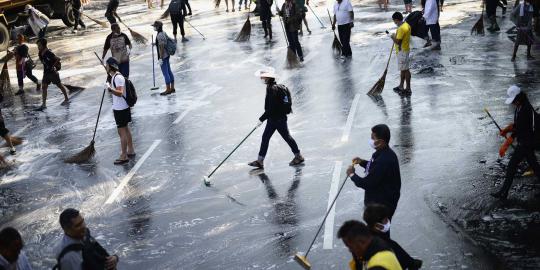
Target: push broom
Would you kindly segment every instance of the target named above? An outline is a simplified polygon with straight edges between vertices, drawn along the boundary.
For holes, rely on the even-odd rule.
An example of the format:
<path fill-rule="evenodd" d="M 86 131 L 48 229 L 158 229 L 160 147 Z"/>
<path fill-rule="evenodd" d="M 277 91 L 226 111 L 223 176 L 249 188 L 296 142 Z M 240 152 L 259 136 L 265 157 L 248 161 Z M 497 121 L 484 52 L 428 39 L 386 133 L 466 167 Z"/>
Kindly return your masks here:
<path fill-rule="evenodd" d="M 225 162 L 247 139 L 261 124 L 262 123 L 259 123 L 249 132 L 233 150 L 221 161 L 218 165 L 209 175 L 204 177 L 203 180 L 204 184 L 209 187 L 211 185 L 210 178 Z"/>
<path fill-rule="evenodd" d="M 301 66 L 297 56 L 295 52 L 290 48 L 290 44 L 286 34 L 286 32 L 283 21 L 282 22 L 281 16 L 278 15 L 280 19 L 280 23 L 282 27 L 283 33 L 284 34 L 288 50 L 287 51 L 287 64 L 288 68 L 296 68 Z M 277 0 L 275 2 L 276 8 L 278 8 Z"/>
<path fill-rule="evenodd" d="M 384 88 L 385 84 L 385 80 L 387 73 L 392 54 L 393 53 L 394 43 L 391 48 L 390 53 L 387 64 L 382 76 L 381 77 L 370 90 L 371 91 L 368 91 L 367 95 L 380 95 L 382 92 Z"/>
<path fill-rule="evenodd" d="M 204 40 L 207 38 L 195 27 L 184 17 L 184 21 L 192 28 L 202 36 L 203 40 Z"/>
<path fill-rule="evenodd" d="M 66 163 L 73 163 L 78 164 L 86 162 L 92 158 L 95 154 L 95 146 L 94 148 L 95 141 L 95 137 L 99 120 L 106 89 L 103 90 L 103 91 L 99 109 L 97 118 L 94 130 L 92 139 L 89 145 L 80 152 L 73 156 L 65 160 Z M 104 67 L 102 59 L 94 52 L 96 56 Z"/>
<path fill-rule="evenodd" d="M 334 39 L 332 44 L 332 48 L 335 54 L 341 55 L 342 51 L 342 45 L 337 36 L 334 29 L 333 31 L 334 37 Z M 329 15 L 330 22 L 332 25 L 332 19 L 329 11 L 327 8 L 328 17 Z"/>
<path fill-rule="evenodd" d="M 249 12 L 248 15 L 247 19 L 238 35 L 235 39 L 236 42 L 240 42 L 247 41 L 250 39 L 251 31 L 251 25 L 249 17 L 251 17 L 250 16 Z"/>
<path fill-rule="evenodd" d="M 104 28 L 108 28 L 108 26 L 107 22 L 101 21 L 91 17 L 88 15 L 80 11 L 78 11 L 78 12 L 92 21 L 97 24 Z"/>
<path fill-rule="evenodd" d="M 483 35 L 485 34 L 484 27 L 484 13 L 485 1 L 483 1 L 482 4 L 482 13 L 479 19 L 474 25 L 471 30 L 471 36 L 472 34 L 479 35 Z"/>
<path fill-rule="evenodd" d="M 348 175 L 347 175 L 342 184 L 326 213 L 313 239 L 304 255 L 299 254 L 301 253 L 296 253 L 294 258 L 296 262 L 300 264 L 303 268 L 307 270 L 311 269 L 311 265 L 308 260 L 307 258 L 310 251 L 317 238 L 329 214 L 333 207 L 343 188 L 349 177 Z"/>
<path fill-rule="evenodd" d="M 118 17 L 119 21 L 129 30 L 131 35 L 135 41 L 137 43 L 141 44 L 145 44 L 149 41 L 146 38 L 137 32 L 136 32 L 133 30 L 128 26 Z"/>

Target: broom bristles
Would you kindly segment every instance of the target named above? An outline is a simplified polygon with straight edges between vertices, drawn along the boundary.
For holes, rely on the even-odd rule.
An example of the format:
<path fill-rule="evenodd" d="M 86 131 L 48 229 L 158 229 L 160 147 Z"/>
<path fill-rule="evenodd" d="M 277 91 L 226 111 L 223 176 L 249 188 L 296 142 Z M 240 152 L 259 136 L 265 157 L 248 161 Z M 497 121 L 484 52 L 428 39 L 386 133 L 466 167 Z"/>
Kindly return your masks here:
<path fill-rule="evenodd" d="M 101 21 L 91 17 L 83 13 L 87 18 L 91 20 L 95 23 L 99 25 L 104 28 L 108 28 L 108 26 L 107 22 Z"/>
<path fill-rule="evenodd" d="M 2 70 L 0 74 L 0 90 L 4 92 L 6 91 L 10 91 L 11 90 L 9 74 L 7 66 L 7 61 L 5 61 Z"/>
<path fill-rule="evenodd" d="M 483 35 L 485 34 L 484 27 L 484 21 L 483 14 L 482 14 L 478 21 L 475 24 L 471 30 L 471 36 L 472 34 L 479 35 Z"/>
<path fill-rule="evenodd" d="M 84 163 L 88 161 L 95 155 L 95 151 L 94 142 L 92 141 L 89 146 L 88 146 L 78 153 L 64 161 L 66 163 L 73 163 L 77 164 Z"/>
<path fill-rule="evenodd" d="M 64 84 L 64 85 L 70 92 L 74 92 L 84 90 L 85 88 L 83 87 L 70 85 L 68 84 Z"/>
<path fill-rule="evenodd" d="M 341 54 L 342 50 L 342 45 L 338 39 L 337 38 L 335 34 L 334 35 L 334 40 L 332 44 L 332 48 L 336 54 Z"/>
<path fill-rule="evenodd" d="M 386 69 L 383 74 L 382 76 L 374 85 L 370 90 L 368 93 L 368 95 L 379 95 L 383 92 L 385 84 L 385 78 L 387 73 L 387 69 Z"/>
<path fill-rule="evenodd" d="M 293 52 L 291 48 L 288 48 L 287 53 L 287 67 L 290 68 L 296 68 L 301 66 L 297 56 L 295 52 Z"/>
<path fill-rule="evenodd" d="M 137 43 L 142 44 L 146 44 L 148 40 L 143 36 L 140 34 L 136 32 L 131 29 L 129 29 L 131 35 L 135 41 Z"/>
<path fill-rule="evenodd" d="M 23 138 L 15 136 L 9 136 L 10 140 L 11 140 L 11 144 L 14 146 L 21 145 L 23 142 Z M 3 144 L 2 147 L 9 147 L 9 145 L 7 142 Z"/>
<path fill-rule="evenodd" d="M 248 17 L 242 28 L 240 32 L 236 38 L 235 41 L 238 42 L 248 41 L 250 39 L 251 31 L 251 24 L 248 15 Z"/>
<path fill-rule="evenodd" d="M 167 18 L 168 16 L 169 18 L 170 12 L 168 8 L 160 17 L 161 20 L 162 18 L 162 20 Z"/>

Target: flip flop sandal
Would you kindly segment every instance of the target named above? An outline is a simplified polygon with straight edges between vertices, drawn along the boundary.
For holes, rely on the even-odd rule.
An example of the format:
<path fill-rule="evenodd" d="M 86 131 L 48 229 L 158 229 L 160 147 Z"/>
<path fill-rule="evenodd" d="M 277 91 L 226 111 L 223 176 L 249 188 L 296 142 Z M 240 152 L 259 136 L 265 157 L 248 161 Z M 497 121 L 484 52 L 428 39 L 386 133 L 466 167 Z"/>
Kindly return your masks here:
<path fill-rule="evenodd" d="M 125 164 L 129 162 L 129 159 L 122 160 L 118 159 L 117 158 L 114 162 L 114 165 L 120 165 Z"/>
<path fill-rule="evenodd" d="M 402 88 L 396 87 L 392 89 L 396 92 L 400 92 L 404 90 L 400 89 Z"/>
<path fill-rule="evenodd" d="M 136 155 L 136 153 L 132 153 L 134 154 L 127 154 L 127 157 L 130 158 L 134 158 Z"/>

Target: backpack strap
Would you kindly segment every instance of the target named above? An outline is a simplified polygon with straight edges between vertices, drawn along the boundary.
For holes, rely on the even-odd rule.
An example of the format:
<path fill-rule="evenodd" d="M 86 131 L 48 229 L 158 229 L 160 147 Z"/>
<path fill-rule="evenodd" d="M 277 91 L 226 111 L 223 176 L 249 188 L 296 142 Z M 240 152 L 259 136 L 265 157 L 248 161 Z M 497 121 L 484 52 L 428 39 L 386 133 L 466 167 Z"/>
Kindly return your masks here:
<path fill-rule="evenodd" d="M 75 244 L 71 244 L 65 247 L 58 256 L 57 259 L 57 266 L 59 266 L 54 268 L 60 270 L 61 259 L 68 253 L 74 251 L 82 251 L 84 246 L 82 245 L 84 244 L 76 243 Z"/>

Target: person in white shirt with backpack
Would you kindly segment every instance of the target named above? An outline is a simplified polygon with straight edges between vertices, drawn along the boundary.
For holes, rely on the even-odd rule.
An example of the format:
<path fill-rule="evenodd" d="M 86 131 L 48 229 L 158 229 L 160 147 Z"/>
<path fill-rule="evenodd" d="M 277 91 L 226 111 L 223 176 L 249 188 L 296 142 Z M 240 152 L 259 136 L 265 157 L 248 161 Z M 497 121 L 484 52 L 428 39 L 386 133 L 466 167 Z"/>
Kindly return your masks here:
<path fill-rule="evenodd" d="M 119 70 L 118 62 L 115 58 L 111 57 L 107 59 L 106 64 L 107 71 L 111 78 L 111 83 L 106 82 L 105 87 L 112 95 L 112 107 L 117 128 L 121 143 L 121 153 L 119 158 L 114 161 L 114 165 L 120 165 L 128 163 L 130 158 L 136 157 L 132 141 L 132 136 L 128 124 L 131 120 L 131 111 L 127 101 L 126 80 Z"/>

